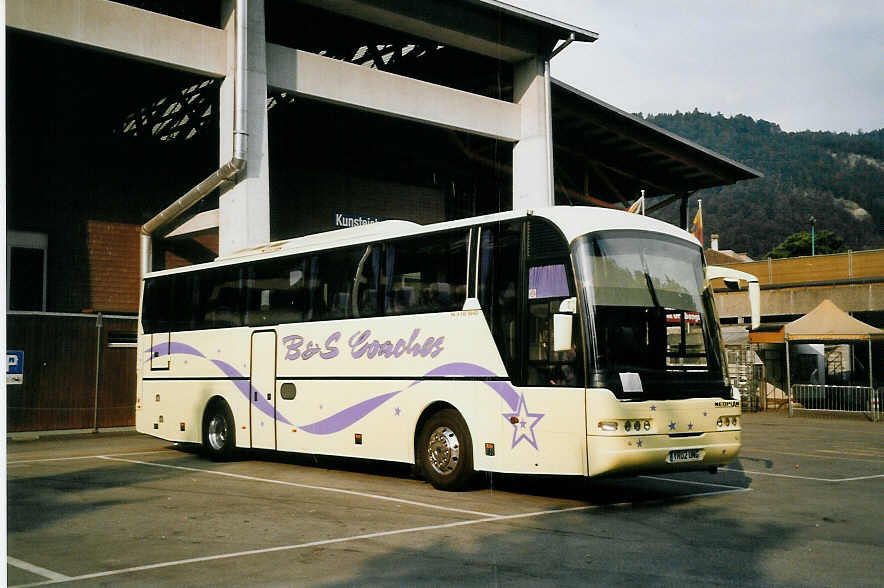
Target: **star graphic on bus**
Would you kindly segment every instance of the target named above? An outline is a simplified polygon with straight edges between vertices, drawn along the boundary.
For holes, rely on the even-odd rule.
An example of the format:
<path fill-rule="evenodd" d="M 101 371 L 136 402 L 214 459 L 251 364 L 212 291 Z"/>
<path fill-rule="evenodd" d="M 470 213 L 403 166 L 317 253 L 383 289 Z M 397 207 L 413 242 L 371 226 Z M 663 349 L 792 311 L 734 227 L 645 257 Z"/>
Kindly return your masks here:
<path fill-rule="evenodd" d="M 518 407 L 514 413 L 504 413 L 503 416 L 514 426 L 512 448 L 514 448 L 524 439 L 537 450 L 538 448 L 534 428 L 544 415 L 540 413 L 529 413 L 525 402 L 524 393 L 519 398 L 519 402 Z"/>

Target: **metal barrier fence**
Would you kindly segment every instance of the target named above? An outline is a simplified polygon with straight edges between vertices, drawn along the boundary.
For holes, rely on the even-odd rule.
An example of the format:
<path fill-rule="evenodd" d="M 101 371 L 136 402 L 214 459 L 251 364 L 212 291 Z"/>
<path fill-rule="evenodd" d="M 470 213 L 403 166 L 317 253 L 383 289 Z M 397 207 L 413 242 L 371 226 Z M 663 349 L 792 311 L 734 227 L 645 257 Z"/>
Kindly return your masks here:
<path fill-rule="evenodd" d="M 817 410 L 843 412 L 857 412 L 864 413 L 876 422 L 880 420 L 880 413 L 881 389 L 875 389 L 868 386 L 841 386 L 827 385 L 795 384 L 791 387 L 791 408 L 801 408 L 809 410 Z"/>

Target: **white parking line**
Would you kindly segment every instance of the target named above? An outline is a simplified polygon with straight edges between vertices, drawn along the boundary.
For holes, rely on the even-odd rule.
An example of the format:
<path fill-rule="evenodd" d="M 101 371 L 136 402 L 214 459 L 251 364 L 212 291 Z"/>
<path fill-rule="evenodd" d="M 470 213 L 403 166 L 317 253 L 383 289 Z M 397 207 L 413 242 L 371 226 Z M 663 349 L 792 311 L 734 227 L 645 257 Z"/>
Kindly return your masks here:
<path fill-rule="evenodd" d="M 75 460 L 96 459 L 104 457 L 112 457 L 138 455 L 172 452 L 174 450 L 153 450 L 149 451 L 145 451 L 113 454 L 108 454 L 81 456 L 77 456 L 54 458 L 50 458 L 26 460 L 8 461 L 6 465 L 12 465 L 38 463 Z"/>
<path fill-rule="evenodd" d="M 52 580 L 15 586 L 10 588 L 27 588 L 53 584 L 65 581 L 75 581 L 105 577 L 176 566 L 254 555 L 264 554 L 327 545 L 413 533 L 527 518 L 531 518 L 546 515 L 614 507 L 626 507 L 638 504 L 651 504 L 659 502 L 668 502 L 673 499 L 665 499 L 638 503 L 620 503 L 608 505 L 590 505 L 509 515 L 490 516 L 486 518 L 372 533 L 360 535 L 322 540 L 304 543 L 185 559 L 81 575 L 58 580 Z M 674 499 L 679 499 L 726 494 L 749 491 L 749 489 L 736 488 L 731 490 L 678 496 Z"/>
<path fill-rule="evenodd" d="M 414 501 L 374 494 L 336 488 L 311 485 L 265 478 L 256 477 L 220 471 L 164 464 L 119 458 L 110 456 L 99 456 L 101 459 L 186 471 L 227 477 L 244 480 L 282 485 L 321 491 L 331 492 L 399 503 L 433 509 L 491 518 L 502 516 L 495 514 L 443 506 L 422 502 Z"/>
<path fill-rule="evenodd" d="M 67 581 L 71 579 L 70 577 L 23 561 L 7 555 L 7 563 L 15 567 L 57 582 Z"/>
<path fill-rule="evenodd" d="M 832 482 L 834 483 L 855 481 L 872 479 L 884 477 L 884 474 L 835 479 L 822 478 L 816 477 L 792 475 L 774 473 L 726 468 L 719 468 L 720 470 L 737 472 L 741 473 L 767 476 L 807 480 L 813 481 Z"/>
<path fill-rule="evenodd" d="M 711 487 L 725 488 L 733 490 L 749 490 L 743 487 L 720 484 L 677 479 L 654 476 L 638 476 L 643 478 L 676 483 L 687 484 Z"/>

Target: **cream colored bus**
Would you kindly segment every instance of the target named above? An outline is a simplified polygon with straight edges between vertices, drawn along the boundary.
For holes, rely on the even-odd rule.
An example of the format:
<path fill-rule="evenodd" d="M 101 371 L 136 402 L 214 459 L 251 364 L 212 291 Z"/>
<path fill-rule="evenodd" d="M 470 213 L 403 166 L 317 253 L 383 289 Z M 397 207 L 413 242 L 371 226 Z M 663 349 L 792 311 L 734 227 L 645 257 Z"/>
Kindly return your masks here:
<path fill-rule="evenodd" d="M 240 447 L 412 463 L 437 489 L 465 488 L 476 471 L 589 476 L 714 469 L 735 458 L 740 449 L 740 401 L 728 383 L 719 329 L 700 244 L 684 230 L 644 216 L 596 208 L 553 207 L 531 211 L 511 212 L 425 226 L 403 221 L 387 221 L 274 243 L 196 266 L 151 273 L 144 277 L 139 339 L 140 368 L 136 413 L 137 430 L 170 441 L 201 444 L 210 458 L 223 459 Z"/>

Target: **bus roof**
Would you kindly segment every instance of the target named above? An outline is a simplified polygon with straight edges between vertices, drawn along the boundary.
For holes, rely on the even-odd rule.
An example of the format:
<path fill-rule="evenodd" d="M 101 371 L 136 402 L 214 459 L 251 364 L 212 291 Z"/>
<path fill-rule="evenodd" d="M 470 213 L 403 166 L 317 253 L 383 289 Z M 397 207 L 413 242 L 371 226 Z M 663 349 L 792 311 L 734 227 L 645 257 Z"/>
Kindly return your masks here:
<path fill-rule="evenodd" d="M 545 208 L 516 210 L 426 225 L 400 220 L 390 220 L 348 228 L 338 229 L 290 239 L 277 241 L 237 251 L 227 256 L 218 257 L 215 261 L 167 270 L 152 272 L 148 276 L 171 274 L 219 266 L 231 265 L 251 260 L 278 257 L 300 253 L 306 253 L 352 245 L 453 229 L 532 216 L 548 219 L 560 229 L 569 244 L 580 235 L 603 230 L 630 229 L 661 233 L 692 242 L 699 247 L 699 242 L 689 233 L 669 223 L 633 213 L 597 207 L 556 206 Z"/>

